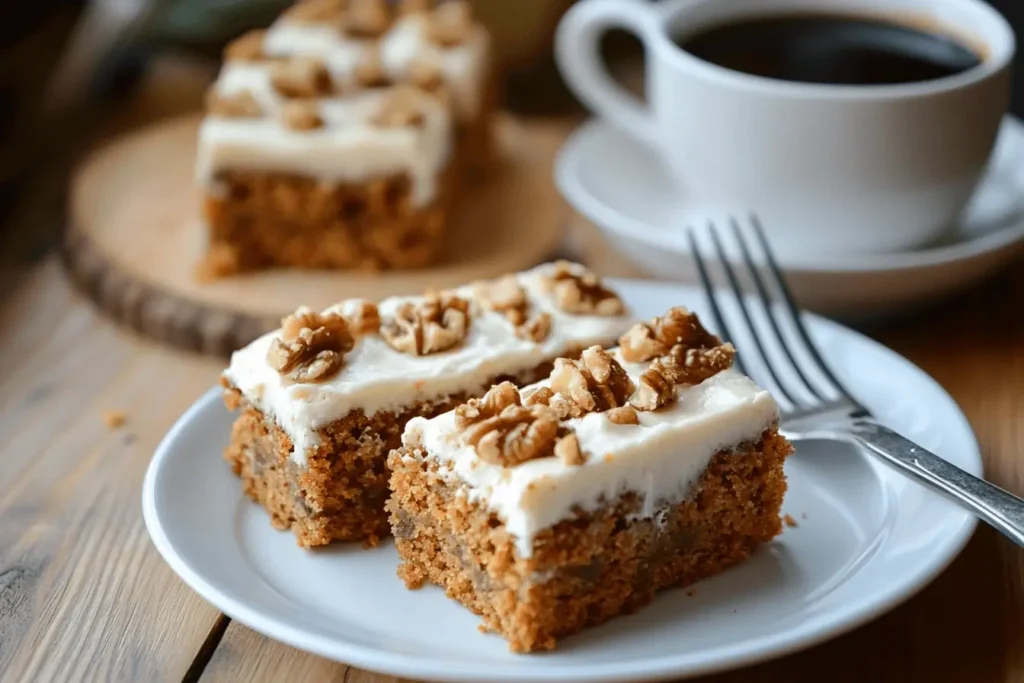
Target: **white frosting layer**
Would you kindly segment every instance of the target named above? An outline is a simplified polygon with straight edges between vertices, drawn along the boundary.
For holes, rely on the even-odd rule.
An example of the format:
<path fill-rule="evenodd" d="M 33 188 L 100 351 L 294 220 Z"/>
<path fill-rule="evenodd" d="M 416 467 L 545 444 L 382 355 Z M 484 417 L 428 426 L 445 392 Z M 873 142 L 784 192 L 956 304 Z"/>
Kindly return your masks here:
<path fill-rule="evenodd" d="M 452 94 L 456 118 L 464 121 L 474 119 L 480 109 L 489 73 L 489 35 L 480 24 L 475 24 L 467 39 L 457 46 L 440 47 L 428 39 L 426 29 L 428 17 L 424 14 L 412 14 L 397 19 L 378 42 L 384 73 L 394 82 L 406 81 L 410 67 L 416 60 L 432 63 L 439 68 L 443 79 Z M 267 30 L 263 51 L 270 56 L 315 55 L 323 58 L 335 82 L 344 87 L 354 87 L 354 71 L 361 55 L 368 47 L 369 41 L 350 38 L 332 25 L 300 22 L 283 17 Z"/>
<path fill-rule="evenodd" d="M 556 308 L 542 288 L 542 279 L 553 267 L 551 263 L 517 275 L 530 300 L 530 311 L 547 311 L 552 317 L 551 333 L 540 344 L 515 337 L 512 326 L 503 315 L 482 310 L 474 301 L 471 305 L 471 322 L 466 340 L 452 350 L 425 356 L 413 356 L 396 351 L 378 335 L 363 336 L 347 355 L 342 370 L 325 383 L 299 384 L 289 383 L 267 364 L 267 351 L 279 331 L 271 332 L 233 354 L 225 378 L 242 392 L 246 399 L 279 425 L 293 441 L 293 461 L 305 465 L 307 449 L 319 443 L 317 430 L 358 408 L 369 416 L 379 411 L 395 411 L 419 401 L 430 400 L 461 391 L 481 393 L 496 375 L 523 373 L 576 347 L 613 343 L 635 320 L 630 316 L 593 316 L 568 314 Z M 401 304 L 421 297 L 392 297 L 379 303 L 381 318 L 388 317 Z M 358 302 L 349 300 L 326 310 L 343 312 Z M 472 294 L 469 286 L 454 290 L 467 297 Z"/>
<path fill-rule="evenodd" d="M 489 36 L 484 28 L 476 23 L 464 43 L 442 48 L 426 38 L 427 15 L 414 14 L 398 18 L 379 42 L 349 37 L 332 24 L 299 22 L 283 16 L 267 30 L 262 51 L 273 58 L 312 54 L 323 59 L 341 96 L 319 100 L 324 127 L 300 131 L 290 130 L 281 125 L 278 114 L 285 100 L 270 86 L 266 63 L 226 61 L 214 89 L 224 95 L 250 90 L 266 115 L 258 119 L 207 117 L 200 128 L 197 176 L 200 183 L 210 185 L 220 170 L 275 172 L 311 176 L 330 183 L 346 182 L 359 183 L 378 177 L 407 174 L 412 182 L 411 201 L 418 207 L 428 203 L 436 195 L 438 177 L 450 158 L 453 146 L 454 120 L 469 121 L 479 114 L 489 74 Z M 364 90 L 356 84 L 354 74 L 360 57 L 376 43 L 384 72 L 393 83 L 407 82 L 411 65 L 418 60 L 437 65 L 452 99 L 451 110 L 431 95 L 423 94 L 426 125 L 391 128 L 377 127 L 370 122 L 390 88 Z"/>
<path fill-rule="evenodd" d="M 616 425 L 599 412 L 565 422 L 575 430 L 582 451 L 590 455 L 584 465 L 567 465 L 556 457 L 541 458 L 508 468 L 478 459 L 474 447 L 461 444 L 453 411 L 429 420 L 418 417 L 408 423 L 403 439 L 408 444 L 422 442 L 422 457 L 440 460 L 442 472 L 459 481 L 469 498 L 493 510 L 504 522 L 522 557 L 532 556 L 535 534 L 573 515 L 575 508 L 592 511 L 630 491 L 639 494 L 645 503 L 640 517 L 651 517 L 660 503 L 684 500 L 716 452 L 756 438 L 779 418 L 777 405 L 769 393 L 732 368 L 696 386 L 677 389 L 678 402 L 654 412 L 639 412 L 639 425 Z M 623 364 L 635 381 L 647 364 Z"/>
<path fill-rule="evenodd" d="M 278 115 L 285 101 L 271 85 L 266 64 L 250 62 L 227 62 L 214 88 L 225 96 L 247 91 L 251 93 L 267 116 L 256 119 L 207 117 L 200 126 L 197 175 L 201 183 L 211 183 L 220 170 L 267 171 L 317 177 L 327 182 L 360 183 L 368 178 L 407 175 L 411 182 L 411 201 L 418 206 L 428 203 L 436 193 L 438 177 L 451 155 L 452 142 L 450 112 L 437 99 L 427 94 L 419 94 L 419 106 L 424 115 L 424 125 L 386 128 L 372 124 L 372 119 L 391 89 L 364 90 L 345 97 L 325 98 L 319 101 L 324 127 L 296 132 L 281 125 Z"/>

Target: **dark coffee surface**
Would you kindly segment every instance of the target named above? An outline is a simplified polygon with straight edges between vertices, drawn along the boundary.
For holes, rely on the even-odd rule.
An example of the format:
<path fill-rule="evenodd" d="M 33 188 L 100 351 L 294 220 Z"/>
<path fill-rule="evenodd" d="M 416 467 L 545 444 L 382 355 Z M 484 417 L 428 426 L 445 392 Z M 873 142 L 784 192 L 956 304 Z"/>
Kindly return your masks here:
<path fill-rule="evenodd" d="M 821 84 L 864 85 L 896 84 L 932 80 L 957 74 L 977 66 L 981 61 L 977 54 L 949 37 L 878 19 L 831 15 L 809 15 L 801 14 L 752 18 L 709 28 L 690 35 L 684 35 L 675 41 L 684 50 L 706 61 L 737 71 L 773 79 Z"/>

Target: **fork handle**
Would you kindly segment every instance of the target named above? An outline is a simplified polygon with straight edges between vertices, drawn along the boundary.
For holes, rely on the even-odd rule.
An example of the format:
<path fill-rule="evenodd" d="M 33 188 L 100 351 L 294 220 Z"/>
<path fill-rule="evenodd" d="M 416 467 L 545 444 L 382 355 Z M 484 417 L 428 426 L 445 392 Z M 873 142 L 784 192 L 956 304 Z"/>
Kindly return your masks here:
<path fill-rule="evenodd" d="M 857 420 L 849 429 L 856 442 L 865 447 L 891 465 L 911 476 L 928 487 L 946 496 L 974 513 L 1020 546 L 1024 546 L 1024 500 L 1009 492 L 959 468 L 895 432 L 870 420 Z"/>

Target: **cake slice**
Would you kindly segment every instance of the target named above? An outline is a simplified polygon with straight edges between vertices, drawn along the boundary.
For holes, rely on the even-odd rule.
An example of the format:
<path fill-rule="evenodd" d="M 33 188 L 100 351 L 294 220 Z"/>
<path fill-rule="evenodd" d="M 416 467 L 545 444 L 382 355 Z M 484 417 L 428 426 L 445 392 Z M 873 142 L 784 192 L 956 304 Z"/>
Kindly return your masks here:
<path fill-rule="evenodd" d="M 554 648 L 557 639 L 648 604 L 659 589 L 690 584 L 741 561 L 781 531 L 780 508 L 786 487 L 783 464 L 792 447 L 777 431 L 778 409 L 770 395 L 732 367 L 733 349 L 705 331 L 693 315 L 678 307 L 650 324 L 633 327 L 611 353 L 592 346 L 577 360 L 559 359 L 548 379 L 520 390 L 508 382 L 494 386 L 482 397 L 436 417 L 409 420 L 401 446 L 389 458 L 391 496 L 388 507 L 401 564 L 399 574 L 411 589 L 429 581 L 443 587 L 449 596 L 483 617 L 485 627 L 506 637 L 513 651 L 524 652 Z"/>
<path fill-rule="evenodd" d="M 467 0 L 449 0 L 433 7 L 431 2 L 406 1 L 393 6 L 385 0 L 305 0 L 293 6 L 266 30 L 251 31 L 228 46 L 220 75 L 211 88 L 199 135 L 197 169 L 208 247 L 201 274 L 212 277 L 277 266 L 308 268 L 410 268 L 426 266 L 437 257 L 465 169 L 489 155 L 492 111 L 489 34 L 473 17 Z"/>
<path fill-rule="evenodd" d="M 589 345 L 611 345 L 634 322 L 619 297 L 580 265 L 559 262 L 495 280 L 419 297 L 396 297 L 374 304 L 359 300 L 345 301 L 319 313 L 303 309 L 284 320 L 282 329 L 269 333 L 234 354 L 221 379 L 228 407 L 239 411 L 225 456 L 242 481 L 245 492 L 266 508 L 275 527 L 292 530 L 303 547 L 320 546 L 337 540 L 375 542 L 390 532 L 384 504 L 388 494 L 386 461 L 389 450 L 400 446 L 403 427 L 412 417 L 437 415 L 505 380 L 524 385 L 547 376 L 556 357 L 576 355 Z"/>

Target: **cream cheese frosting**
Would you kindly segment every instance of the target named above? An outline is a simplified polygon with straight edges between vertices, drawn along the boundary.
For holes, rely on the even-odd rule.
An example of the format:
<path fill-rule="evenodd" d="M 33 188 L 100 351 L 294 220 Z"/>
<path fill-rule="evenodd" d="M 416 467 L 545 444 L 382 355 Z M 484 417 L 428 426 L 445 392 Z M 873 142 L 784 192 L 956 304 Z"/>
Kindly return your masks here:
<path fill-rule="evenodd" d="M 615 340 L 636 321 L 631 315 L 605 316 L 568 314 L 558 308 L 544 288 L 545 277 L 553 271 L 555 264 L 545 264 L 515 276 L 527 295 L 531 311 L 546 312 L 552 317 L 550 334 L 540 343 L 515 337 L 513 325 L 501 314 L 484 310 L 473 298 L 471 285 L 452 290 L 470 300 L 471 321 L 466 340 L 451 350 L 424 356 L 411 356 L 393 349 L 379 334 L 362 337 L 346 355 L 343 368 L 326 382 L 298 384 L 287 381 L 267 363 L 267 352 L 280 331 L 270 332 L 234 354 L 223 376 L 269 419 L 273 419 L 293 442 L 292 460 L 303 466 L 306 461 L 306 450 L 320 442 L 317 430 L 357 409 L 369 416 L 380 411 L 395 411 L 420 401 L 432 400 L 462 391 L 481 393 L 495 376 L 521 374 L 570 351 Z M 419 301 L 422 297 L 393 297 L 377 304 L 381 318 L 387 318 L 404 302 Z M 359 305 L 359 300 L 349 300 L 323 311 L 345 313 Z"/>
<path fill-rule="evenodd" d="M 424 206 L 436 196 L 439 177 L 452 156 L 454 129 L 453 122 L 471 120 L 479 114 L 489 74 L 489 35 L 481 25 L 475 23 L 466 39 L 457 45 L 440 47 L 428 38 L 426 13 L 416 13 L 398 18 L 378 41 L 348 37 L 336 25 L 301 21 L 282 16 L 266 31 L 262 50 L 267 57 L 314 56 L 322 58 L 340 95 L 317 100 L 324 126 L 313 130 L 290 130 L 281 124 L 278 116 L 286 100 L 271 87 L 268 62 L 227 61 L 213 87 L 218 94 L 228 96 L 249 91 L 266 116 L 251 119 L 208 116 L 200 126 L 196 174 L 199 182 L 215 190 L 216 175 L 225 170 L 273 172 L 309 176 L 331 183 L 359 183 L 379 177 L 407 176 L 411 183 L 411 200 L 414 206 Z M 370 49 L 378 49 L 383 73 L 394 83 L 407 82 L 413 64 L 426 63 L 436 66 L 451 97 L 450 107 L 431 95 L 421 92 L 424 125 L 384 128 L 372 122 L 392 87 L 367 89 L 359 87 L 354 75 L 361 58 Z"/>
<path fill-rule="evenodd" d="M 638 411 L 639 425 L 615 425 L 602 413 L 592 413 L 564 422 L 576 434 L 581 450 L 589 455 L 584 465 L 569 465 L 557 457 L 541 457 L 509 468 L 479 459 L 473 446 L 462 443 L 453 410 L 432 419 L 415 418 L 408 423 L 402 440 L 408 448 L 420 445 L 414 457 L 438 460 L 442 475 L 454 479 L 469 498 L 495 512 L 514 539 L 520 556 L 531 557 L 536 534 L 573 515 L 577 508 L 591 512 L 629 492 L 637 493 L 645 503 L 639 517 L 651 517 L 662 503 L 684 500 L 717 452 L 757 438 L 778 420 L 778 407 L 771 395 L 735 369 L 727 369 L 695 386 L 677 386 L 677 402 L 656 411 Z M 648 364 L 624 363 L 617 351 L 615 356 L 635 382 Z"/>
<path fill-rule="evenodd" d="M 392 88 L 370 89 L 344 96 L 319 99 L 319 112 L 325 126 L 312 130 L 295 131 L 282 126 L 277 117 L 286 101 L 272 88 L 267 64 L 235 61 L 226 63 L 213 90 L 226 96 L 248 91 L 268 116 L 250 119 L 207 116 L 200 126 L 196 174 L 202 184 L 214 183 L 218 172 L 225 170 L 259 171 L 313 176 L 328 182 L 360 183 L 369 178 L 407 176 L 411 183 L 411 201 L 416 205 L 425 205 L 435 196 L 440 173 L 450 158 L 452 151 L 450 112 L 440 101 L 426 93 L 414 92 L 424 119 L 422 126 L 381 127 L 372 122 Z"/>

